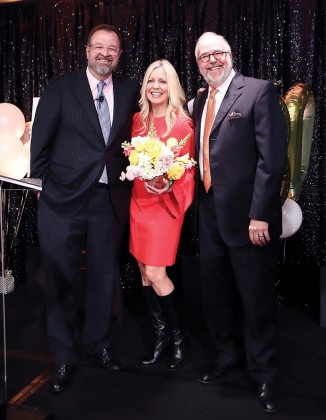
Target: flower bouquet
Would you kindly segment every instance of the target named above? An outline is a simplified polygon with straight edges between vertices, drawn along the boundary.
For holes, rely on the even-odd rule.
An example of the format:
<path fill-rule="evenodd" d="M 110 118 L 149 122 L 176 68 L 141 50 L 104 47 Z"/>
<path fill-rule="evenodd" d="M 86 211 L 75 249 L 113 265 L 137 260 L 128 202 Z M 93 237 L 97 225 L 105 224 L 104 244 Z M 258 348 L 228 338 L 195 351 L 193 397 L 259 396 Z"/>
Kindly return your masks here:
<path fill-rule="evenodd" d="M 172 137 L 167 140 L 166 144 L 158 139 L 151 129 L 149 133 L 146 137 L 139 136 L 131 138 L 131 142 L 122 142 L 123 153 L 128 157 L 130 164 L 126 169 L 126 172 L 121 172 L 120 180 L 127 180 L 131 181 L 137 178 L 143 180 L 151 180 L 159 177 L 163 177 L 170 181 L 171 186 L 175 180 L 180 179 L 184 174 L 186 170 L 191 168 L 197 164 L 193 158 L 189 158 L 189 153 L 179 156 L 183 147 L 188 141 L 190 134 L 179 141 L 176 138 Z"/>

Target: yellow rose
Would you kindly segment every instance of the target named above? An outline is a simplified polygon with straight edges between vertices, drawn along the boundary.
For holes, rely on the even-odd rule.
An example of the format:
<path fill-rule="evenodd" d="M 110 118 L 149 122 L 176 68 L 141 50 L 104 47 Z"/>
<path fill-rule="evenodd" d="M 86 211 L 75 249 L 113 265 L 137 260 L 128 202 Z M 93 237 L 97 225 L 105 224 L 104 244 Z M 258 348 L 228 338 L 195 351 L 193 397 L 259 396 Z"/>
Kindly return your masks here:
<path fill-rule="evenodd" d="M 134 146 L 135 150 L 138 152 L 142 152 L 144 150 L 144 146 L 142 142 L 138 140 L 136 140 Z"/>
<path fill-rule="evenodd" d="M 158 140 L 153 138 L 151 138 L 145 142 L 144 147 L 146 153 L 153 159 L 161 155 L 163 143 Z"/>
<path fill-rule="evenodd" d="M 139 159 L 138 152 L 136 150 L 132 150 L 129 156 L 129 161 L 131 165 L 137 165 L 139 161 Z"/>
<path fill-rule="evenodd" d="M 170 180 L 176 180 L 180 179 L 183 175 L 185 171 L 185 168 L 183 164 L 178 162 L 175 162 L 171 167 L 168 172 L 168 176 Z"/>
<path fill-rule="evenodd" d="M 174 147 L 178 145 L 178 140 L 175 138 L 172 137 L 168 139 L 166 143 L 166 145 L 170 150 L 173 146 Z"/>

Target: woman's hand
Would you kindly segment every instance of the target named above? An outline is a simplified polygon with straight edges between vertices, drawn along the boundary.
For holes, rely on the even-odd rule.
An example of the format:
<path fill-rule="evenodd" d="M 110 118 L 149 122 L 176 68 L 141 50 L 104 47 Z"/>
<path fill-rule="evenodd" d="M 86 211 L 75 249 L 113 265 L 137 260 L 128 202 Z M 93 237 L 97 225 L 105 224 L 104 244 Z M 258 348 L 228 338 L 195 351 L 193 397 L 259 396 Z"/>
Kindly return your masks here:
<path fill-rule="evenodd" d="M 172 191 L 172 185 L 170 185 L 170 181 L 163 176 L 158 176 L 149 181 L 145 182 L 145 188 L 149 193 L 156 194 L 161 194 L 168 193 Z"/>

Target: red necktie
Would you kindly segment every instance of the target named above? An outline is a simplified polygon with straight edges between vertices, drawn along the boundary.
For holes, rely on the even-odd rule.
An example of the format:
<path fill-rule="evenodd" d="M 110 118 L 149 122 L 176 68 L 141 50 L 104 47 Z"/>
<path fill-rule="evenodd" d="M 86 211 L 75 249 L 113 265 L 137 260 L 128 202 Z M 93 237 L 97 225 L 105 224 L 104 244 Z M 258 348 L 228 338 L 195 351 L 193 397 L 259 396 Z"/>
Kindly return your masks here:
<path fill-rule="evenodd" d="M 203 144 L 203 181 L 205 190 L 207 193 L 211 185 L 211 178 L 209 156 L 209 138 L 214 119 L 215 119 L 215 96 L 218 90 L 216 88 L 212 88 L 211 91 L 207 106 L 205 123 L 204 127 Z"/>

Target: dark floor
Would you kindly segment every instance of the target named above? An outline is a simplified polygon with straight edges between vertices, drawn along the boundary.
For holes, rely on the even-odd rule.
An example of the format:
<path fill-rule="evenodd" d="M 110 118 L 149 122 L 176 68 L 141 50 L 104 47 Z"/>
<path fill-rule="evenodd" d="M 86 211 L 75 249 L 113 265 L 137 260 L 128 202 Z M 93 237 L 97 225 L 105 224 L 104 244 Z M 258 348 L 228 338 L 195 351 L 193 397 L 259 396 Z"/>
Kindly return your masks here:
<path fill-rule="evenodd" d="M 255 391 L 244 367 L 230 372 L 217 385 L 201 385 L 196 380 L 205 365 L 205 359 L 211 352 L 208 337 L 203 325 L 200 308 L 196 304 L 196 289 L 184 294 L 184 314 L 190 337 L 189 364 L 176 372 L 168 372 L 165 358 L 156 366 L 145 368 L 138 363 L 150 341 L 150 330 L 147 316 L 142 304 L 142 295 L 138 290 L 127 297 L 122 324 L 114 320 L 112 333 L 114 349 L 125 368 L 123 372 L 109 373 L 93 367 L 84 358 L 76 373 L 73 384 L 67 391 L 58 395 L 48 393 L 48 383 L 53 367 L 45 336 L 43 299 L 39 289 L 23 283 L 18 286 L 15 291 L 4 298 L 7 333 L 7 395 L 6 414 L 1 415 L 8 420 L 32 420 L 50 418 L 57 420 L 184 420 L 229 420 L 238 419 L 255 420 L 267 418 L 256 402 Z M 320 328 L 315 315 L 303 308 L 279 307 L 278 312 L 279 327 L 278 342 L 278 358 L 280 367 L 279 386 L 281 397 L 281 412 L 272 416 L 276 419 L 311 420 L 326 420 L 326 328 Z"/>

